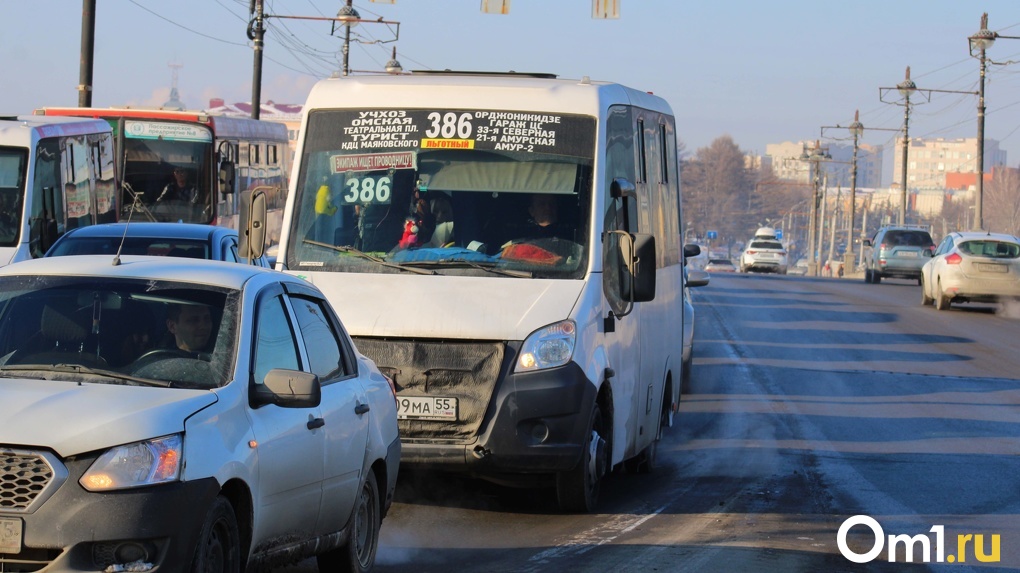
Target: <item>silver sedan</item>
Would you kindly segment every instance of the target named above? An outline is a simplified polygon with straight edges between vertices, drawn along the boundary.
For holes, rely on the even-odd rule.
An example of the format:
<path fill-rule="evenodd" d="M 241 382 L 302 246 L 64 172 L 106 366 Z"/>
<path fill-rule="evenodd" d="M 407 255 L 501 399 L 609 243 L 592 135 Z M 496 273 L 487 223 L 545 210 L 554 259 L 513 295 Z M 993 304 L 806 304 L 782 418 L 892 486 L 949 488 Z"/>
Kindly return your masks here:
<path fill-rule="evenodd" d="M 1020 239 L 1012 235 L 974 231 L 949 233 L 921 269 L 922 305 L 935 305 L 938 310 L 948 310 L 953 303 L 968 302 L 994 302 L 1004 299 L 1020 298 Z"/>

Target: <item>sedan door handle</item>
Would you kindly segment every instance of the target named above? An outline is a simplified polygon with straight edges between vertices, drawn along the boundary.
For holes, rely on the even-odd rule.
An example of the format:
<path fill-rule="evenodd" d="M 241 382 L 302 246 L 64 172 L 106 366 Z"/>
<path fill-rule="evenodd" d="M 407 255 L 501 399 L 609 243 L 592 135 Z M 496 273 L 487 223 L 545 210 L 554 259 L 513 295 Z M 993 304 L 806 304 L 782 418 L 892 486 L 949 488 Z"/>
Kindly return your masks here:
<path fill-rule="evenodd" d="M 314 418 L 309 420 L 306 425 L 309 430 L 313 430 L 324 426 L 325 422 L 323 418 Z"/>
<path fill-rule="evenodd" d="M 364 414 L 370 411 L 370 406 L 366 403 L 364 404 L 360 404 L 356 405 L 355 409 L 355 413 L 359 415 Z"/>

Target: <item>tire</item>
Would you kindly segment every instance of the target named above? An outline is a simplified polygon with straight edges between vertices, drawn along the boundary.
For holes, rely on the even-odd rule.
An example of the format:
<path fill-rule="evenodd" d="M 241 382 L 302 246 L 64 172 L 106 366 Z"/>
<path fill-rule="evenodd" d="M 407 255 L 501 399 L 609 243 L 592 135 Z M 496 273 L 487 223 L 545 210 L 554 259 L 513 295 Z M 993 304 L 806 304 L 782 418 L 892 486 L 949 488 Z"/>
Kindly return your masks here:
<path fill-rule="evenodd" d="M 683 394 L 689 394 L 690 390 L 690 383 L 692 374 L 693 352 L 693 343 L 692 345 L 691 353 L 687 360 L 682 362 L 681 373 L 682 380 L 681 385 L 680 399 L 682 400 Z"/>
<path fill-rule="evenodd" d="M 865 269 L 864 275 L 864 279 L 865 283 L 870 284 L 872 283 L 872 271 L 869 269 Z"/>
<path fill-rule="evenodd" d="M 602 435 L 604 426 L 600 407 L 596 404 L 593 409 L 590 419 L 588 435 L 583 448 L 581 459 L 573 469 L 556 474 L 556 486 L 557 500 L 561 509 L 565 511 L 586 513 L 594 511 L 597 504 L 602 477 L 606 474 L 608 446 Z"/>
<path fill-rule="evenodd" d="M 657 447 L 662 437 L 665 430 L 673 425 L 673 414 L 668 390 L 664 393 L 661 408 L 661 412 L 655 439 L 639 454 L 633 458 L 624 462 L 625 468 L 629 473 L 646 474 L 652 473 L 657 466 Z"/>
<path fill-rule="evenodd" d="M 922 306 L 929 306 L 933 305 L 934 301 L 932 297 L 928 296 L 926 286 L 924 283 L 923 278 L 919 278 L 918 282 L 921 288 L 921 302 Z"/>
<path fill-rule="evenodd" d="M 880 273 L 873 271 L 872 274 L 872 280 L 873 284 L 880 284 L 882 279 L 882 277 Z"/>
<path fill-rule="evenodd" d="M 202 525 L 191 568 L 191 573 L 241 573 L 240 541 L 239 528 L 231 505 L 223 496 L 218 496 L 213 502 Z"/>
<path fill-rule="evenodd" d="M 951 305 L 951 301 L 949 297 L 945 296 L 941 286 L 941 282 L 938 280 L 936 287 L 935 297 L 934 301 L 936 309 L 940 311 L 945 311 L 950 309 Z"/>
<path fill-rule="evenodd" d="M 379 489 L 374 473 L 369 470 L 360 492 L 348 524 L 348 539 L 344 545 L 317 556 L 318 569 L 322 573 L 366 573 L 374 567 L 382 521 Z"/>

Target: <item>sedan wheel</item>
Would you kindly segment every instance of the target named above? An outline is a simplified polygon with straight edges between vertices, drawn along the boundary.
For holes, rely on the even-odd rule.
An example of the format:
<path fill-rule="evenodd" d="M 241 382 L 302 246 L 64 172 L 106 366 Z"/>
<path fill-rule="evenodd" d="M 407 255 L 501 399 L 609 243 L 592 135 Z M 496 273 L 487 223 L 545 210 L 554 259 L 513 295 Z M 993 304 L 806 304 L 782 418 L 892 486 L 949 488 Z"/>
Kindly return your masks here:
<path fill-rule="evenodd" d="M 348 524 L 348 539 L 345 545 L 316 557 L 320 572 L 365 573 L 372 570 L 375 562 L 382 519 L 381 515 L 378 486 L 373 471 L 368 472 Z"/>
<path fill-rule="evenodd" d="M 928 295 L 927 290 L 927 286 L 922 278 L 917 279 L 921 287 L 921 304 L 924 306 L 929 306 L 934 303 L 934 299 Z"/>
<path fill-rule="evenodd" d="M 945 295 L 942 289 L 940 280 L 938 281 L 936 286 L 935 303 L 936 308 L 941 311 L 949 310 L 951 305 L 951 301 L 949 297 Z"/>
<path fill-rule="evenodd" d="M 192 573 L 240 573 L 240 537 L 238 525 L 231 505 L 223 496 L 215 498 L 202 526 L 191 569 Z"/>

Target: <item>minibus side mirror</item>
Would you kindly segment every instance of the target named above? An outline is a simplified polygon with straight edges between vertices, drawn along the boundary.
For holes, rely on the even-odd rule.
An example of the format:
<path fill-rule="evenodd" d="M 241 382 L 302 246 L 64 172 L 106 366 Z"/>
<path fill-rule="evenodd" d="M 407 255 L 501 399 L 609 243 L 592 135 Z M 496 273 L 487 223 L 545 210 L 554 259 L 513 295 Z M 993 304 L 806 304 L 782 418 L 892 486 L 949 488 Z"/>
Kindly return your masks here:
<path fill-rule="evenodd" d="M 220 191 L 222 195 L 234 194 L 233 184 L 235 180 L 235 164 L 231 161 L 224 161 L 221 162 L 218 174 Z"/>
<path fill-rule="evenodd" d="M 653 300 L 655 296 L 656 257 L 654 236 L 650 234 L 643 234 L 639 233 L 631 235 L 632 240 L 628 241 L 624 240 L 620 242 L 620 254 L 622 258 L 620 286 L 622 298 L 627 301 L 638 302 L 644 302 Z"/>
<path fill-rule="evenodd" d="M 239 236 L 238 253 L 240 257 L 251 260 L 257 259 L 264 254 L 265 248 L 267 212 L 266 194 L 261 186 L 251 190 L 246 190 L 240 194 L 239 209 Z"/>

